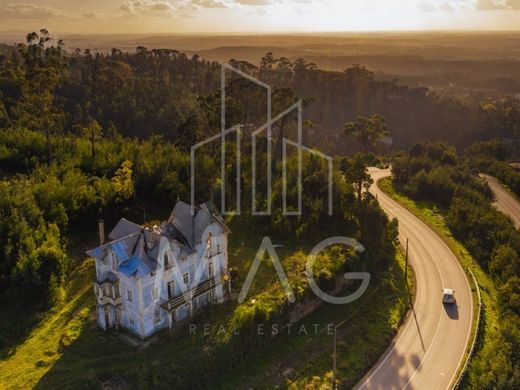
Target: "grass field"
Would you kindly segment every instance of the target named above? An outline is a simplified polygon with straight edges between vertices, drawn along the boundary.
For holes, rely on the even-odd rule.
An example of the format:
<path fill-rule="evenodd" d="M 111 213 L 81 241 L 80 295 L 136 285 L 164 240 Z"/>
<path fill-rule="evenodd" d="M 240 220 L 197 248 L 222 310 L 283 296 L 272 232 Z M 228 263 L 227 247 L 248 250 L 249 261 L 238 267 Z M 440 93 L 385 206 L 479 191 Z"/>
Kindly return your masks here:
<path fill-rule="evenodd" d="M 476 299 L 475 288 L 472 282 L 472 278 L 468 271 L 471 270 L 475 276 L 481 292 L 484 314 L 484 320 L 481 324 L 480 337 L 478 342 L 475 356 L 478 356 L 478 352 L 484 348 L 497 332 L 498 309 L 496 289 L 492 280 L 488 275 L 472 257 L 461 243 L 454 238 L 445 222 L 445 218 L 446 210 L 439 209 L 437 206 L 430 202 L 423 202 L 415 201 L 398 192 L 392 184 L 392 179 L 389 177 L 380 180 L 378 184 L 385 193 L 404 206 L 434 230 L 446 243 L 457 257 L 466 273 L 472 287 L 474 299 Z M 468 370 L 471 371 L 471 363 Z M 478 301 L 474 303 L 478 306 Z"/>
<path fill-rule="evenodd" d="M 166 331 L 153 337 L 149 343 L 128 343 L 116 332 L 103 332 L 97 328 L 93 311 L 94 301 L 91 282 L 94 277 L 93 260 L 81 260 L 70 277 L 63 302 L 41 317 L 40 321 L 26 330 L 26 335 L 0 359 L 0 388 L 98 388 L 103 385 L 126 388 L 168 387 L 187 357 L 195 353 L 212 353 L 213 341 L 201 332 L 194 335 L 184 329 L 171 337 Z M 264 388 L 275 386 L 299 388 L 309 384 L 312 388 L 329 387 L 331 379 L 332 336 L 326 326 L 346 320 L 344 325 L 338 328 L 338 376 L 344 385 L 352 385 L 371 367 L 386 348 L 395 334 L 409 303 L 403 279 L 404 260 L 400 253 L 396 262 L 384 273 L 373 275 L 369 288 L 362 298 L 349 305 L 324 305 L 293 326 L 293 333 L 281 332 L 276 339 L 252 353 L 236 367 L 222 373 L 212 380 L 213 388 Z M 236 232 L 230 241 L 230 264 L 237 267 L 241 278 L 245 277 L 246 271 L 256 252 L 259 243 Z M 194 322 L 200 324 L 210 323 L 213 328 L 227 321 L 236 307 L 236 302 L 230 301 L 223 305 L 210 308 L 194 318 Z M 259 292 L 273 279 L 272 268 L 262 265 L 252 294 Z M 276 248 L 281 259 L 297 249 L 286 244 L 281 248 Z M 73 247 L 76 256 L 81 256 L 82 250 Z"/>

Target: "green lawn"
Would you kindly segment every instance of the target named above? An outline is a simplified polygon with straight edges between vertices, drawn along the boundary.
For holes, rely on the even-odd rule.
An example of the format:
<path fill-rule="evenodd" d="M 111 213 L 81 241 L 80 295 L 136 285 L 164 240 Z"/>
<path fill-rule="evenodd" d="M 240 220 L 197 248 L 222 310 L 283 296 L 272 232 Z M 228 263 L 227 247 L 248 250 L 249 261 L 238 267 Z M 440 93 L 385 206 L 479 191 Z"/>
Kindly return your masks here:
<path fill-rule="evenodd" d="M 85 260 L 80 263 L 70 277 L 64 302 L 47 313 L 37 325 L 27 330 L 27 334 L 9 354 L 0 361 L 0 388 L 98 388 L 103 384 L 115 387 L 121 385 L 134 388 L 165 387 L 174 380 L 186 358 L 194 354 L 213 353 L 215 341 L 201 332 L 194 335 L 184 329 L 171 336 L 166 332 L 156 335 L 149 346 L 133 346 L 123 342 L 117 332 L 103 332 L 96 327 L 93 309 L 94 302 L 91 282 L 94 276 L 93 260 Z M 221 373 L 211 381 L 214 388 L 266 388 L 275 386 L 299 388 L 312 383 L 315 388 L 330 386 L 331 371 L 332 335 L 327 333 L 327 324 L 347 320 L 338 330 L 338 376 L 344 385 L 352 385 L 374 364 L 393 338 L 408 306 L 408 298 L 403 279 L 403 257 L 399 255 L 396 263 L 386 272 L 373 276 L 370 287 L 360 300 L 348 305 L 324 305 L 292 327 L 293 331 L 290 335 L 281 331 L 279 336 L 247 356 L 237 367 Z M 234 232 L 230 241 L 230 264 L 238 268 L 240 280 L 244 278 L 260 243 L 259 239 L 248 239 L 247 235 Z M 214 334 L 219 324 L 226 324 L 236 307 L 234 300 L 211 308 L 197 315 L 193 322 L 201 324 L 210 323 Z M 251 294 L 258 293 L 273 277 L 272 269 L 264 264 L 259 269 L 257 281 Z M 276 250 L 282 258 L 298 249 L 288 243 Z M 79 257 L 82 251 L 74 249 Z"/>
<path fill-rule="evenodd" d="M 398 192 L 392 184 L 392 179 L 390 177 L 379 180 L 378 186 L 388 195 L 401 204 L 432 228 L 447 244 L 457 257 L 466 273 L 472 287 L 475 304 L 478 306 L 476 290 L 471 276 L 468 270 L 471 270 L 477 279 L 483 303 L 484 317 L 484 321 L 482 322 L 475 357 L 485 347 L 497 332 L 498 308 L 496 289 L 493 282 L 489 276 L 472 257 L 461 243 L 454 238 L 445 222 L 445 218 L 446 210 L 439 209 L 437 206 L 430 202 L 423 202 L 415 201 Z M 468 370 L 471 372 L 471 363 Z M 471 334 L 473 339 L 474 333 Z"/>

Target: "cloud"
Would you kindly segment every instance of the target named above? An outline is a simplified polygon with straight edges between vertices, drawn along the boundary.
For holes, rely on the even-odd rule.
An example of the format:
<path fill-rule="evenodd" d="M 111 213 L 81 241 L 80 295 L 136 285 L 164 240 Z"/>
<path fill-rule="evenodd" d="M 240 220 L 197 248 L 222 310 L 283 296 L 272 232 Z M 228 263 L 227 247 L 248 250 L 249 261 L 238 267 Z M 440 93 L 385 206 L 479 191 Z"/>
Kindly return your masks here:
<path fill-rule="evenodd" d="M 520 0 L 506 0 L 506 4 L 509 9 L 520 10 Z"/>
<path fill-rule="evenodd" d="M 438 10 L 437 5 L 434 4 L 430 2 L 422 0 L 419 4 L 419 9 L 423 11 L 424 12 L 435 12 Z"/>
<path fill-rule="evenodd" d="M 43 19 L 43 20 L 68 17 L 68 15 L 54 8 L 50 7 L 24 3 L 16 4 L 9 3 L 9 4 L 0 5 L 0 18 L 5 20 L 6 19 Z"/>
<path fill-rule="evenodd" d="M 217 0 L 192 0 L 190 3 L 197 5 L 203 8 L 228 8 L 227 4 Z"/>
<path fill-rule="evenodd" d="M 275 1 L 271 0 L 235 0 L 235 3 L 245 5 L 256 6 L 269 5 L 273 3 Z"/>
<path fill-rule="evenodd" d="M 444 2 L 439 6 L 439 10 L 443 11 L 448 12 L 454 11 L 454 9 L 452 5 L 448 2 Z"/>
<path fill-rule="evenodd" d="M 128 14 L 134 17 L 139 17 L 143 15 L 153 14 L 170 16 L 173 9 L 172 5 L 168 2 L 159 0 L 125 0 L 120 4 L 119 8 Z"/>
<path fill-rule="evenodd" d="M 105 16 L 100 14 L 96 12 L 86 12 L 81 15 L 82 18 L 85 19 L 94 20 L 98 20 L 105 19 Z"/>
<path fill-rule="evenodd" d="M 455 10 L 455 9 L 451 3 L 447 1 L 443 2 L 434 2 L 423 0 L 419 3 L 418 7 L 421 11 L 426 12 L 436 12 L 440 11 L 445 12 L 450 12 Z M 455 4 L 458 5 L 460 4 Z"/>
<path fill-rule="evenodd" d="M 476 9 L 484 11 L 497 10 L 520 10 L 520 0 L 477 0 L 476 5 Z"/>
<path fill-rule="evenodd" d="M 497 0 L 477 0 L 476 5 L 476 9 L 481 10 L 490 10 L 503 9 L 505 8 L 505 4 Z"/>

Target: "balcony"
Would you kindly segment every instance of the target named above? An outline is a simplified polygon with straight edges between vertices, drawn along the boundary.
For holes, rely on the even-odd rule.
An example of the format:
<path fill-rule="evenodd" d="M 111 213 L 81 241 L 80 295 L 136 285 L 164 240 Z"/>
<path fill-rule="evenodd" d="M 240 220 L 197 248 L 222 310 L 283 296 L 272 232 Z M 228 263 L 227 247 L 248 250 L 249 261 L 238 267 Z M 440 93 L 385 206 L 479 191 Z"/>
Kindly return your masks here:
<path fill-rule="evenodd" d="M 102 282 L 94 281 L 94 289 L 98 304 L 102 306 L 109 304 L 115 306 L 122 304 L 122 298 L 119 292 L 119 282 L 112 280 L 105 280 Z"/>
<path fill-rule="evenodd" d="M 98 296 L 97 299 L 99 305 L 103 306 L 109 304 L 115 306 L 122 304 L 122 300 L 121 296 L 117 296 L 117 297 L 109 295 L 105 295 L 101 297 Z"/>
<path fill-rule="evenodd" d="M 216 256 L 221 253 L 220 249 L 220 245 L 212 245 L 207 251 L 207 258 L 211 258 L 215 256 Z"/>
<path fill-rule="evenodd" d="M 182 293 L 176 296 L 169 300 L 162 303 L 161 307 L 168 311 L 172 311 L 186 303 L 188 303 L 184 297 L 185 293 L 188 299 L 192 300 L 203 294 L 224 283 L 229 280 L 229 276 L 228 272 L 223 270 L 220 274 L 198 284 L 193 290 L 187 291 L 183 294 Z"/>

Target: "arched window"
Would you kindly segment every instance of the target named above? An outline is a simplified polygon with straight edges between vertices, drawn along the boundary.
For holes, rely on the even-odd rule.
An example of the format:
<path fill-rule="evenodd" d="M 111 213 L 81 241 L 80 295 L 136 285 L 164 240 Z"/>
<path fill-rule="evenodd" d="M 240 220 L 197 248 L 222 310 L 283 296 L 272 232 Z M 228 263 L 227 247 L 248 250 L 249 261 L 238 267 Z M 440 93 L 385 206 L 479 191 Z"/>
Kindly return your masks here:
<path fill-rule="evenodd" d="M 170 268 L 170 264 L 168 254 L 166 253 L 164 253 L 164 268 L 166 269 Z"/>

